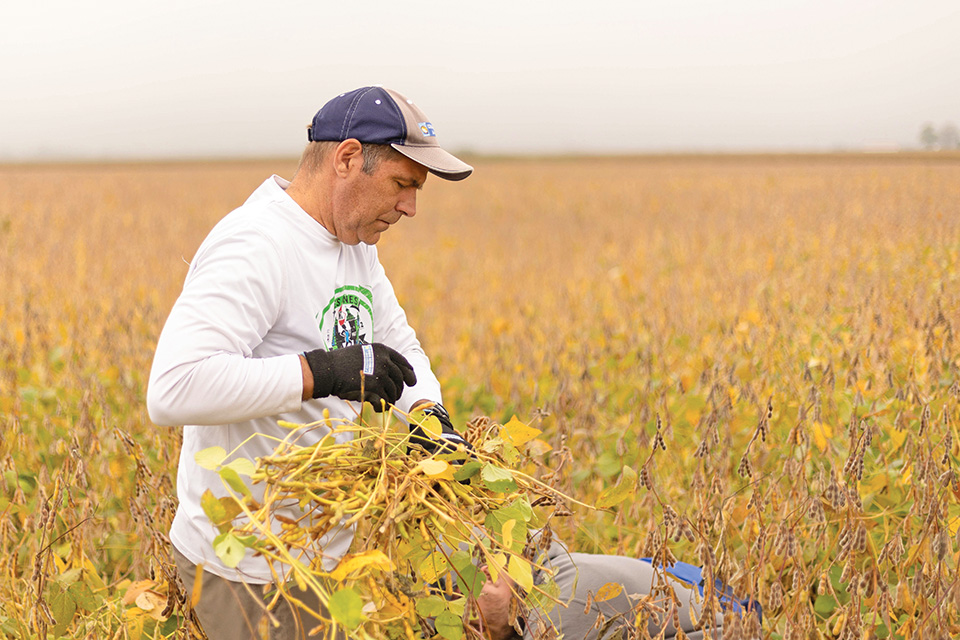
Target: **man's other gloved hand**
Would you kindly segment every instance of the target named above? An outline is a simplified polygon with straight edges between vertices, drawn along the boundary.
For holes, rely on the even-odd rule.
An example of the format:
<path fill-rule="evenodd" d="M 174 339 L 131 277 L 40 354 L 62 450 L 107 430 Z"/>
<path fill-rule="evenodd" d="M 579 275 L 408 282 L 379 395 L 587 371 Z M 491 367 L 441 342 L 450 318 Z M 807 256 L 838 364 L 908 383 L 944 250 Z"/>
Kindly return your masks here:
<path fill-rule="evenodd" d="M 393 404 L 400 398 L 405 386 L 416 385 L 416 375 L 411 365 L 401 354 L 384 344 L 374 343 L 347 347 L 330 351 L 319 349 L 303 353 L 313 376 L 314 382 L 312 398 L 336 396 L 346 400 L 370 402 L 378 412 L 383 410 L 382 402 Z M 364 394 L 361 399 L 361 371 L 364 375 L 362 383 Z"/>
<path fill-rule="evenodd" d="M 440 422 L 442 429 L 439 440 L 432 437 L 423 431 L 420 425 L 414 425 L 411 431 L 410 442 L 420 446 L 431 454 L 439 453 L 443 454 L 456 453 L 460 444 L 469 453 L 473 451 L 473 446 L 458 433 L 454 429 L 447 411 L 441 404 L 436 404 L 424 410 L 424 414 L 436 417 Z M 453 460 L 454 464 L 462 464 L 463 460 Z"/>

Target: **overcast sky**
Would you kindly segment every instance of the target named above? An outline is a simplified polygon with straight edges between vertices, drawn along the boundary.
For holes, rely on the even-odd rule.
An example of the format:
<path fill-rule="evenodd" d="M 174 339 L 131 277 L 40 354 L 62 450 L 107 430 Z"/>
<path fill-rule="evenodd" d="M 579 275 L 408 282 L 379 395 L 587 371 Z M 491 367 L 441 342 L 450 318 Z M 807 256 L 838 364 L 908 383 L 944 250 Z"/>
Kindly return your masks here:
<path fill-rule="evenodd" d="M 305 141 L 305 126 L 319 107 L 335 94 L 368 84 L 383 84 L 411 97 L 427 112 L 445 148 L 485 152 L 644 152 L 704 150 L 821 150 L 915 146 L 922 123 L 960 122 L 960 4 L 955 0 L 632 0 L 429 2 L 377 0 L 326 1 L 91 0 L 4 2 L 0 24 L 0 159 L 298 155 Z"/>

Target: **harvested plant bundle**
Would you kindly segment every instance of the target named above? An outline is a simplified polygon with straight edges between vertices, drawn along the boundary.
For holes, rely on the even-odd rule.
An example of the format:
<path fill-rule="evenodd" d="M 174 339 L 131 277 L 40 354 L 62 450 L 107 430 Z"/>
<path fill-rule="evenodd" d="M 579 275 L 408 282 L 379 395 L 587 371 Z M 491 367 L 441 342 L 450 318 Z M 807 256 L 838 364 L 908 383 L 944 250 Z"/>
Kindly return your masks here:
<path fill-rule="evenodd" d="M 485 564 L 493 581 L 505 571 L 522 590 L 525 605 L 549 609 L 555 601 L 555 587 L 546 572 L 538 573 L 528 533 L 547 526 L 552 516 L 569 514 L 565 502 L 570 499 L 532 477 L 510 467 L 523 458 L 529 446 L 548 447 L 534 438 L 540 433 L 515 419 L 502 426 L 482 417 L 471 424 L 468 436 L 476 450 L 429 454 L 411 442 L 407 426 L 391 415 L 378 428 L 363 422 L 338 425 L 330 420 L 311 425 L 284 425 L 297 428 L 270 456 L 253 461 L 231 459 L 219 446 L 197 453 L 198 463 L 217 470 L 231 494 L 217 499 L 209 490 L 202 499 L 207 515 L 221 531 L 213 547 L 227 565 L 235 566 L 248 550 L 267 558 L 278 586 L 268 607 L 284 595 L 306 609 L 329 638 L 345 630 L 351 638 L 416 638 L 433 634 L 453 640 L 463 636 L 463 619 L 476 615 L 465 594 L 478 595 L 487 577 L 478 567 Z M 325 538 L 352 527 L 354 536 L 350 552 L 338 561 L 322 556 Z M 439 421 L 418 411 L 406 417 L 430 435 L 439 435 Z M 316 612 L 294 598 L 293 585 L 313 593 L 322 605 Z M 310 429 L 323 429 L 329 432 L 312 446 L 298 446 L 295 438 Z M 262 503 L 255 500 L 241 474 L 266 487 Z M 294 519 L 277 512 L 298 504 L 301 515 Z"/>

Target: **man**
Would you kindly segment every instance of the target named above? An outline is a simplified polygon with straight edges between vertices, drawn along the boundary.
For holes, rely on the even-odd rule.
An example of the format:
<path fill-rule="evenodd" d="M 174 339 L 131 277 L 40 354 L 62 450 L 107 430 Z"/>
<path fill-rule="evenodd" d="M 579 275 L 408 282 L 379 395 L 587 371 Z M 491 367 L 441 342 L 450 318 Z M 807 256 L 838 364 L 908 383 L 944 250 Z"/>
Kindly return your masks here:
<path fill-rule="evenodd" d="M 486 566 L 481 568 L 488 578 L 475 602 L 476 617 L 466 625 L 470 636 L 493 640 L 533 640 L 556 637 L 550 631 L 554 629 L 567 640 L 593 640 L 617 637 L 617 631 L 624 631 L 622 638 L 631 637 L 629 631 L 636 618 L 636 607 L 640 598 L 646 598 L 647 631 L 651 638 L 657 638 L 662 630 L 666 639 L 677 638 L 677 624 L 689 640 L 721 640 L 723 616 L 718 614 L 710 630 L 695 630 L 701 611 L 702 596 L 667 572 L 654 568 L 648 561 L 628 557 L 570 552 L 561 542 L 554 540 L 540 563 L 552 572 L 559 591 L 559 603 L 548 613 L 533 609 L 520 619 L 521 636 L 510 622 L 510 609 L 516 586 L 503 571 L 494 583 Z M 669 594 L 653 589 L 663 583 L 667 584 L 677 596 L 676 616 L 672 614 L 673 600 Z M 617 594 L 610 598 L 601 594 L 606 585 L 617 585 L 609 595 Z"/>
<path fill-rule="evenodd" d="M 233 456 L 252 460 L 268 454 L 289 432 L 277 426 L 278 419 L 305 425 L 329 417 L 337 423 L 355 421 L 364 399 L 380 411 L 393 403 L 401 412 L 431 402 L 449 442 L 462 443 L 442 408 L 440 386 L 378 260 L 375 245 L 383 232 L 402 218 L 416 215 L 416 196 L 430 172 L 446 180 L 463 180 L 473 169 L 440 147 L 432 123 L 412 101 L 394 91 L 378 87 L 366 87 L 332 98 L 314 117 L 298 170 L 290 182 L 276 176 L 269 177 L 244 204 L 221 220 L 200 246 L 158 342 L 147 394 L 149 415 L 156 424 L 185 426 L 177 480 L 179 505 L 170 533 L 176 563 L 189 590 L 202 564 L 202 595 L 197 611 L 210 639 L 254 638 L 264 605 L 254 586 L 271 584 L 275 580 L 265 559 L 248 553 L 235 568 L 226 566 L 212 550 L 217 533 L 200 505 L 206 489 L 219 497 L 227 493 L 217 474 L 196 464 L 195 453 L 217 444 Z M 298 621 L 290 606 L 274 613 L 282 625 L 271 632 L 272 639 L 302 637 L 317 621 Z M 323 539 L 324 565 L 331 569 L 351 544 L 353 529 L 343 529 Z M 297 434 L 300 444 L 312 444 L 327 433 L 316 427 Z M 295 519 L 302 515 L 295 505 L 277 513 Z M 262 497 L 263 485 L 253 485 L 254 498 Z"/>

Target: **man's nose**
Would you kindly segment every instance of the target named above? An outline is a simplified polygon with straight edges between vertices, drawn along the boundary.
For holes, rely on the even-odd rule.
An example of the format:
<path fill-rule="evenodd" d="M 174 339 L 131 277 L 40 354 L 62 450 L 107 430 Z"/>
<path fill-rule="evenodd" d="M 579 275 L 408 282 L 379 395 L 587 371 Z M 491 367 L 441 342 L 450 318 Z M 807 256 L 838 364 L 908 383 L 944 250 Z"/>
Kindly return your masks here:
<path fill-rule="evenodd" d="M 397 205 L 396 209 L 402 214 L 412 218 L 416 215 L 416 190 L 412 190 L 412 193 L 402 195 Z"/>

